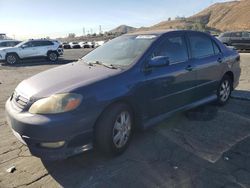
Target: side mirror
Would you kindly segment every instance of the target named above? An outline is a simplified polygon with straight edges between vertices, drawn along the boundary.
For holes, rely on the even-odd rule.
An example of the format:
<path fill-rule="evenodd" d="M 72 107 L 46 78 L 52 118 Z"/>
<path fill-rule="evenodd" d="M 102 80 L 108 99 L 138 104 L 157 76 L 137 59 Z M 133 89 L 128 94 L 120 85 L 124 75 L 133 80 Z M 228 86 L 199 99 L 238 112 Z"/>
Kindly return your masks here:
<path fill-rule="evenodd" d="M 149 60 L 148 65 L 148 67 L 155 67 L 168 66 L 170 64 L 169 59 L 168 57 L 164 56 L 156 56 Z"/>
<path fill-rule="evenodd" d="M 25 44 L 20 47 L 23 49 L 28 47 L 28 45 L 25 45 Z"/>

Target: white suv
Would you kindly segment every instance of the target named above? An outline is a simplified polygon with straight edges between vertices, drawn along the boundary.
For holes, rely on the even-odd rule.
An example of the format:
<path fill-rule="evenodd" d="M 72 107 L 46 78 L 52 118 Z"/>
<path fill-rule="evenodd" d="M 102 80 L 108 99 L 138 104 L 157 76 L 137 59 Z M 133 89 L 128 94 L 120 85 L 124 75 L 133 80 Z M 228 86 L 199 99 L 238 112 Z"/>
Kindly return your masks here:
<path fill-rule="evenodd" d="M 39 57 L 47 57 L 50 61 L 54 62 L 57 61 L 59 56 L 63 55 L 63 51 L 62 47 L 58 41 L 53 41 L 45 39 L 41 39 L 39 40 L 31 40 L 25 41 L 13 47 L 4 48 L 0 50 L 0 60 L 2 60 L 9 64 L 13 64 L 17 63 L 20 59 L 34 58 Z"/>

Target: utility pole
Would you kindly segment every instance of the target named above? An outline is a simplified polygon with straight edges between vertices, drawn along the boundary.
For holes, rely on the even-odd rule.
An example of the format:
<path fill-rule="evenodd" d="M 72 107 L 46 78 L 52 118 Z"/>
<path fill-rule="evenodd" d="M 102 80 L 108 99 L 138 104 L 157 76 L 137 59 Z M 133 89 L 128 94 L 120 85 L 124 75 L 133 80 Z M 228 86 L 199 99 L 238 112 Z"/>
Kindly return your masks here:
<path fill-rule="evenodd" d="M 85 27 L 83 27 L 83 36 L 85 36 Z"/>
<path fill-rule="evenodd" d="M 99 34 L 102 34 L 102 27 L 103 26 L 99 25 Z"/>

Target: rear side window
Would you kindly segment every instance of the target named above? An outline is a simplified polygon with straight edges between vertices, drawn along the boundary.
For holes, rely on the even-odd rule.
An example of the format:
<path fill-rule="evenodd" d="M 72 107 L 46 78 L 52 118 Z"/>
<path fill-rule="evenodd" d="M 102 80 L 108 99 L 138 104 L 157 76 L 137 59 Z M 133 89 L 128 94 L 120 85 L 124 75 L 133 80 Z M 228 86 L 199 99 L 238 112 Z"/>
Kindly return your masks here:
<path fill-rule="evenodd" d="M 214 47 L 211 39 L 207 36 L 203 35 L 192 34 L 190 35 L 189 36 L 191 48 L 191 51 L 193 58 L 200 58 L 209 56 L 214 55 Z"/>
<path fill-rule="evenodd" d="M 233 32 L 231 35 L 231 37 L 236 37 L 237 38 L 242 37 L 242 33 L 240 32 Z"/>
<path fill-rule="evenodd" d="M 53 45 L 53 42 L 49 41 L 41 41 L 43 46 L 48 46 Z"/>
<path fill-rule="evenodd" d="M 187 48 L 185 40 L 183 36 L 177 36 L 175 37 L 167 37 L 156 49 L 153 54 L 153 57 L 160 56 L 165 56 L 169 58 L 170 64 L 178 63 L 179 62 L 183 62 L 188 60 L 188 55 Z"/>
<path fill-rule="evenodd" d="M 33 42 L 36 47 L 41 46 L 49 46 L 54 44 L 50 41 L 33 41 Z"/>

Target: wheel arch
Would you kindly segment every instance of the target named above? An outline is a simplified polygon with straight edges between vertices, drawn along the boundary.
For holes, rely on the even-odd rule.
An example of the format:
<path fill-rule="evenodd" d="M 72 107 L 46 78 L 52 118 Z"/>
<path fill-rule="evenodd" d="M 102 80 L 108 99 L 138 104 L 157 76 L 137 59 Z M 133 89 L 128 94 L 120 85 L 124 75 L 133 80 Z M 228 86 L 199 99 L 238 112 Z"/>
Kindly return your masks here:
<path fill-rule="evenodd" d="M 59 57 L 59 54 L 57 50 L 49 50 L 47 51 L 47 55 L 48 57 L 49 53 L 55 52 Z"/>
<path fill-rule="evenodd" d="M 15 54 L 20 60 L 20 56 L 15 52 L 7 52 L 5 56 L 5 61 L 7 57 L 7 56 L 11 54 Z"/>
<path fill-rule="evenodd" d="M 232 83 L 234 83 L 234 75 L 232 71 L 227 71 L 223 76 L 223 77 L 227 75 L 228 76 L 231 78 Z"/>
<path fill-rule="evenodd" d="M 118 104 L 123 104 L 127 105 L 130 109 L 132 113 L 133 118 L 133 122 L 135 126 L 134 128 L 136 129 L 139 128 L 140 122 L 141 122 L 138 117 L 138 113 L 134 104 L 127 98 L 121 98 L 113 101 L 104 108 L 99 115 L 94 124 L 94 125 L 93 129 L 95 133 L 96 127 L 96 126 L 98 122 L 104 113 L 115 105 Z"/>

